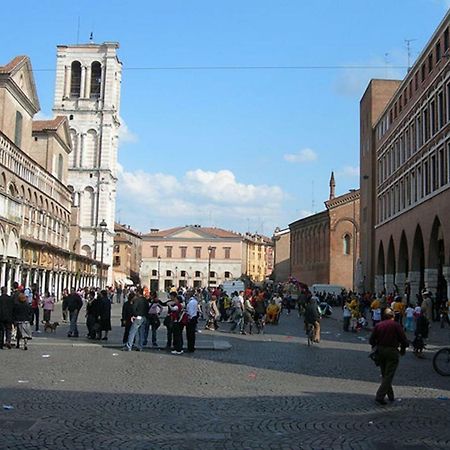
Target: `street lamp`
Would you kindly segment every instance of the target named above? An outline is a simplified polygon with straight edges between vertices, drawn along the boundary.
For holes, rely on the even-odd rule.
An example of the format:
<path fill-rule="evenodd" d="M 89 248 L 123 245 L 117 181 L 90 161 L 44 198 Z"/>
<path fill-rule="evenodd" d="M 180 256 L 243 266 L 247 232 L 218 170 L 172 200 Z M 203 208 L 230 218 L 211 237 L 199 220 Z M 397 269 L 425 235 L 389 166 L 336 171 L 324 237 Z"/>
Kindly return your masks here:
<path fill-rule="evenodd" d="M 213 248 L 210 245 L 208 248 L 208 272 L 207 281 L 207 285 L 208 291 L 210 288 L 210 284 L 211 266 L 211 256 Z"/>
<path fill-rule="evenodd" d="M 161 260 L 161 256 L 159 256 L 157 257 L 158 263 L 158 271 L 157 273 L 158 277 L 158 281 L 157 290 L 159 293 L 160 289 L 160 274 Z"/>
<path fill-rule="evenodd" d="M 104 219 L 100 222 L 99 226 L 101 231 L 101 267 L 100 288 L 103 289 L 103 278 L 104 272 L 103 274 L 104 266 L 103 268 L 104 254 L 104 236 L 107 228 L 107 224 Z"/>

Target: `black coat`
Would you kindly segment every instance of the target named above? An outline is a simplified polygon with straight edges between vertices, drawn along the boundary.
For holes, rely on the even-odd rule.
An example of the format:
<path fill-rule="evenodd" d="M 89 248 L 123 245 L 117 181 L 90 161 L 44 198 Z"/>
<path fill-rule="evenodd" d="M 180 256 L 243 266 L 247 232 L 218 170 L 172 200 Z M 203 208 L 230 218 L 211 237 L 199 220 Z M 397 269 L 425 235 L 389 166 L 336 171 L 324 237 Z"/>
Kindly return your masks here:
<path fill-rule="evenodd" d="M 67 297 L 66 302 L 68 311 L 71 312 L 77 310 L 79 311 L 82 307 L 83 303 L 81 297 L 76 293 L 72 293 Z"/>
<path fill-rule="evenodd" d="M 0 322 L 7 323 L 12 323 L 13 321 L 13 315 L 14 301 L 13 297 L 6 294 L 2 294 L 1 296 L 0 294 Z"/>
<path fill-rule="evenodd" d="M 128 300 L 123 304 L 122 311 L 122 321 L 125 322 L 129 322 L 134 314 L 134 310 L 133 303 Z"/>
<path fill-rule="evenodd" d="M 24 302 L 19 302 L 19 301 L 14 303 L 13 310 L 13 321 L 16 322 L 20 322 L 31 321 L 31 320 L 33 316 L 33 311 L 31 307 L 26 301 Z"/>
<path fill-rule="evenodd" d="M 100 299 L 100 320 L 101 330 L 106 331 L 110 331 L 111 329 L 111 303 L 108 297 L 106 296 Z"/>

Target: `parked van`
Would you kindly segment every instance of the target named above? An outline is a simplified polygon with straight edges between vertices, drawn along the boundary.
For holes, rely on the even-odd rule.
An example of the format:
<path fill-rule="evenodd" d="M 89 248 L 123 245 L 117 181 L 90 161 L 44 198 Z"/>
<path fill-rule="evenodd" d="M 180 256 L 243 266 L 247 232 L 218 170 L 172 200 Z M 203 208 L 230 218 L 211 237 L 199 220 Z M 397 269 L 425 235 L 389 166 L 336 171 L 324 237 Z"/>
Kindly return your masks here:
<path fill-rule="evenodd" d="M 312 293 L 323 293 L 328 294 L 328 293 L 337 295 L 341 294 L 341 293 L 344 288 L 343 286 L 327 284 L 313 284 L 310 289 Z"/>
<path fill-rule="evenodd" d="M 232 281 L 227 281 L 223 282 L 222 287 L 225 292 L 230 296 L 233 292 L 238 291 L 236 292 L 244 291 L 245 289 L 245 285 L 243 281 L 239 280 L 230 280 Z"/>

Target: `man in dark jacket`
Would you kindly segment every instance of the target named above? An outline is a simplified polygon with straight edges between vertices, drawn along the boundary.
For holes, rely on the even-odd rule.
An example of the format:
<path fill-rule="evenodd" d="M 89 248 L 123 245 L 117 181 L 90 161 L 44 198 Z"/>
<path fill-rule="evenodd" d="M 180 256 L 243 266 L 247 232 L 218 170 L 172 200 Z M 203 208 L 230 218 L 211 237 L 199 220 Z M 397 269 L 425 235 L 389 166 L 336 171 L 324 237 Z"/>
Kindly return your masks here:
<path fill-rule="evenodd" d="M 13 319 L 13 312 L 14 300 L 12 296 L 7 295 L 7 291 L 6 287 L 1 287 L 0 304 L 0 349 L 2 349 L 4 345 L 9 349 L 11 349 L 11 335 Z M 6 343 L 5 340 L 5 334 L 6 336 Z"/>
<path fill-rule="evenodd" d="M 403 355 L 406 349 L 409 345 L 407 338 L 402 327 L 398 322 L 394 321 L 394 312 L 388 307 L 384 312 L 384 320 L 377 324 L 374 329 L 370 338 L 370 343 L 373 348 L 376 347 L 378 355 L 382 378 L 381 384 L 376 394 L 375 401 L 382 405 L 388 404 L 385 400 L 386 394 L 390 402 L 395 400 L 392 383 L 395 373 L 399 363 L 399 355 Z"/>
<path fill-rule="evenodd" d="M 306 305 L 304 315 L 305 331 L 308 332 L 308 325 L 312 324 L 314 327 L 314 341 L 319 344 L 320 340 L 320 316 L 317 303 L 313 299 L 308 299 Z"/>
<path fill-rule="evenodd" d="M 81 298 L 76 291 L 75 288 L 72 288 L 71 292 L 67 298 L 67 309 L 69 312 L 70 327 L 69 328 L 68 337 L 78 337 L 79 335 L 77 325 L 77 321 L 79 312 L 83 304 Z"/>
<path fill-rule="evenodd" d="M 143 295 L 142 289 L 139 289 L 133 305 L 133 315 L 131 318 L 132 325 L 129 334 L 128 340 L 123 350 L 131 351 L 132 350 L 135 338 L 137 335 L 136 346 L 136 350 L 141 352 L 142 348 L 142 340 L 139 331 L 140 327 L 143 325 L 149 309 L 149 305 L 148 301 Z"/>

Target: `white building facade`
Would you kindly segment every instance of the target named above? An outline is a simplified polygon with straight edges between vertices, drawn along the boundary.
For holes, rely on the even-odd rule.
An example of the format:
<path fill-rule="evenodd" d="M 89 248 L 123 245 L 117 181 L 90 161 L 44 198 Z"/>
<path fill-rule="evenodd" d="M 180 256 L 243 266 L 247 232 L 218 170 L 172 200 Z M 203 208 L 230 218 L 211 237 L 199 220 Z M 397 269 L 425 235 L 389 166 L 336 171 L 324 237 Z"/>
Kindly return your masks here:
<path fill-rule="evenodd" d="M 117 56 L 118 43 L 111 42 L 100 44 L 93 43 L 69 46 L 61 45 L 57 47 L 57 64 L 54 109 L 55 115 L 64 115 L 68 117 L 73 150 L 70 154 L 68 184 L 73 193 L 74 206 L 80 206 L 80 248 L 83 255 L 100 260 L 103 253 L 103 262 L 109 265 L 107 283 L 112 283 L 113 247 L 117 176 L 117 163 L 121 78 L 122 65 Z M 106 223 L 103 242 L 100 223 Z"/>

